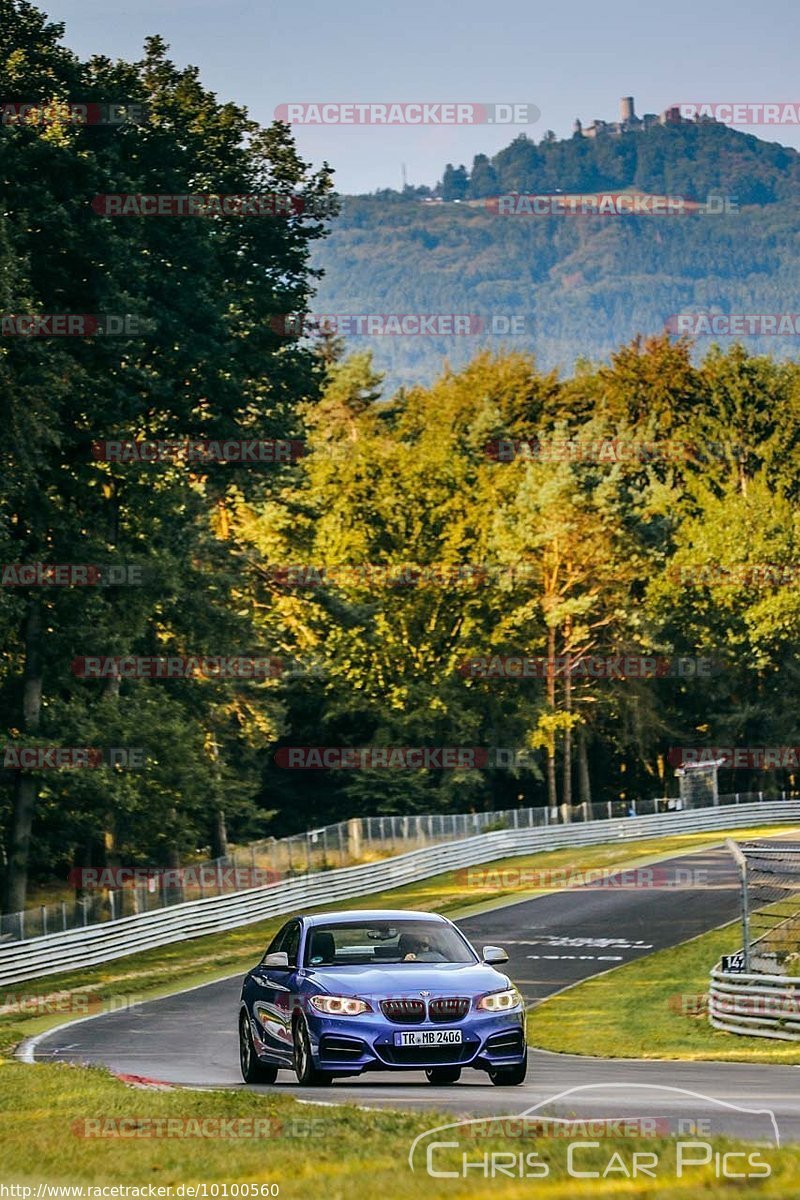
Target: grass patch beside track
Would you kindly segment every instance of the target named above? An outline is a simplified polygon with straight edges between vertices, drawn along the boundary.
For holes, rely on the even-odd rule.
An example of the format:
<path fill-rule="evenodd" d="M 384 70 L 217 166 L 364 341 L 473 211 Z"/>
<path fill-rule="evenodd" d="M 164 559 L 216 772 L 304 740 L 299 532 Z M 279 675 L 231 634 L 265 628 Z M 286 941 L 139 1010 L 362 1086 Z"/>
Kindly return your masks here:
<path fill-rule="evenodd" d="M 249 969 L 288 914 L 234 929 L 133 954 L 101 965 L 32 980 L 0 989 L 0 1056 L 24 1039 L 92 1011 L 102 1011 L 115 1005 L 157 998 Z M 501 859 L 480 865 L 486 871 L 571 868 L 576 871 L 607 867 L 644 865 L 675 855 L 697 851 L 721 844 L 726 836 L 725 830 L 630 841 L 618 841 L 585 848 L 573 847 Z M 443 873 L 407 886 L 327 906 L 332 910 L 390 907 L 442 912 L 452 918 L 529 898 L 541 893 L 517 887 L 487 887 L 468 892 L 461 871 Z M 788 825 L 735 830 L 735 836 L 743 838 L 763 837 L 788 832 Z M 2 1012 L 3 1005 L 11 1005 L 11 1011 Z M 59 1000 L 46 1000 L 57 994 Z"/>
<path fill-rule="evenodd" d="M 712 1166 L 694 1168 L 676 1178 L 676 1142 L 662 1138 L 601 1139 L 598 1149 L 580 1149 L 574 1165 L 578 1170 L 603 1172 L 615 1155 L 630 1167 L 634 1150 L 659 1155 L 656 1179 L 626 1180 L 617 1164 L 607 1178 L 584 1180 L 568 1176 L 565 1139 L 462 1138 L 459 1150 L 436 1152 L 435 1170 L 457 1170 L 464 1150 L 471 1163 L 494 1151 L 517 1155 L 535 1152 L 548 1169 L 548 1178 L 486 1178 L 474 1167 L 465 1178 L 433 1178 L 426 1172 L 424 1148 L 415 1157 L 415 1172 L 409 1171 L 408 1153 L 415 1136 L 454 1119 L 437 1113 L 411 1113 L 302 1105 L 280 1094 L 237 1091 L 133 1091 L 97 1068 L 7 1063 L 1 1069 L 0 1130 L 3 1181 L 33 1187 L 45 1181 L 52 1186 L 127 1186 L 144 1188 L 207 1185 L 205 1196 L 249 1195 L 240 1186 L 278 1184 L 280 1200 L 304 1200 L 311 1193 L 335 1200 L 378 1195 L 384 1200 L 460 1200 L 481 1195 L 511 1200 L 540 1196 L 551 1198 L 630 1196 L 675 1200 L 699 1196 L 714 1200 L 732 1195 L 791 1199 L 800 1196 L 800 1145 L 779 1150 L 763 1145 L 757 1153 L 773 1168 L 769 1179 L 717 1179 Z M 154 1119 L 203 1122 L 234 1119 L 260 1123 L 261 1136 L 233 1136 L 146 1136 Z M 125 1118 L 124 1136 L 86 1136 L 86 1119 L 101 1123 L 93 1128 L 109 1131 L 108 1122 Z M 719 1150 L 742 1148 L 741 1143 L 712 1139 Z M 508 1089 L 508 1113 L 520 1108 L 513 1089 Z M 451 1140 L 455 1132 L 447 1129 L 436 1137 Z"/>
<path fill-rule="evenodd" d="M 800 1065 L 800 1043 L 731 1034 L 713 1028 L 708 1021 L 705 1003 L 708 991 L 710 970 L 723 953 L 732 953 L 741 948 L 741 927 L 738 921 L 679 945 L 664 949 L 580 983 L 538 1004 L 528 1017 L 528 1036 L 532 1046 L 565 1053 L 615 1058 L 705 1060 Z"/>

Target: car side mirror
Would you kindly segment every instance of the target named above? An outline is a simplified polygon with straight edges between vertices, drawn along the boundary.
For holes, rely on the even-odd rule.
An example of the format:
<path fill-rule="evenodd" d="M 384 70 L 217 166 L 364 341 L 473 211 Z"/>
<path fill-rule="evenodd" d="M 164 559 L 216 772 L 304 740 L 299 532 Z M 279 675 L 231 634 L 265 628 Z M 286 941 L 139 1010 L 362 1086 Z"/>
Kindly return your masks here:
<path fill-rule="evenodd" d="M 504 963 L 508 962 L 508 954 L 503 948 L 496 946 L 483 946 L 482 953 L 483 962 L 490 965 Z"/>
<path fill-rule="evenodd" d="M 266 954 L 261 965 L 265 967 L 288 969 L 289 963 L 287 952 L 281 951 Z"/>

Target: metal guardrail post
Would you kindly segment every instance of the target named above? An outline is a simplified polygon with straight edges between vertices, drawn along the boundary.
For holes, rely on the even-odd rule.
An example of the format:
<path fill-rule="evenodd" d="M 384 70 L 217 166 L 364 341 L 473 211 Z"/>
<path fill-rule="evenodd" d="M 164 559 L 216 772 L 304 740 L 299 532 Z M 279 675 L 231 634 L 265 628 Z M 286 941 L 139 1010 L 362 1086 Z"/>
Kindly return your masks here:
<path fill-rule="evenodd" d="M 748 871 L 746 857 L 733 839 L 728 838 L 724 844 L 732 855 L 739 869 L 741 889 L 744 966 L 745 972 L 749 974 L 751 967 L 750 956 L 750 923 L 748 881 L 747 875 Z"/>

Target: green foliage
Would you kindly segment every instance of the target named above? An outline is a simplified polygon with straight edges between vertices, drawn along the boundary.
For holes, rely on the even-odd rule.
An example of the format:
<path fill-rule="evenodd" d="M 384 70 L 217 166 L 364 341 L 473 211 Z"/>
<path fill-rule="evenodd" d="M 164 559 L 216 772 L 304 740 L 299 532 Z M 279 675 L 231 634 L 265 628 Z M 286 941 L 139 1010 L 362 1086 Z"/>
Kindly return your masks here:
<path fill-rule="evenodd" d="M 144 746 L 150 757 L 146 771 L 116 777 L 106 770 L 0 774 L 7 852 L 7 905 L 22 905 L 32 820 L 35 873 L 113 853 L 162 859 L 209 846 L 224 809 L 234 836 L 251 836 L 263 821 L 251 798 L 258 769 L 255 750 L 280 727 L 281 712 L 271 684 L 82 682 L 70 671 L 73 658 L 84 655 L 275 653 L 271 642 L 257 646 L 246 574 L 225 529 L 231 496 L 270 494 L 285 468 L 240 470 L 224 465 L 193 469 L 180 461 L 137 464 L 105 462 L 93 455 L 92 444 L 106 439 L 183 441 L 297 436 L 299 399 L 315 394 L 319 366 L 311 353 L 278 336 L 274 317 L 304 305 L 311 289 L 308 245 L 324 228 L 310 212 L 331 187 L 328 170 L 313 172 L 298 156 L 285 125 L 262 130 L 234 104 L 221 103 L 201 85 L 195 68 L 177 69 L 160 39 L 151 38 L 140 62 L 81 61 L 58 44 L 62 30 L 22 0 L 0 0 L 0 91 L 5 103 L 42 102 L 48 118 L 4 123 L 0 131 L 0 295 L 3 313 L 131 314 L 144 332 L 136 337 L 4 337 L 0 346 L 0 548 L 5 563 L 136 563 L 145 581 L 138 587 L 1 589 L 0 699 L 4 743 Z M 307 201 L 302 215 L 257 217 L 102 217 L 92 210 L 92 197 L 108 193 L 292 193 Z M 75 125 L 68 118 L 68 101 L 143 104 L 148 119 L 115 127 Z"/>
<path fill-rule="evenodd" d="M 465 369 L 377 404 L 375 373 L 363 354 L 332 367 L 322 399 L 305 410 L 312 450 L 278 504 L 241 506 L 235 534 L 273 569 L 263 571 L 263 611 L 279 610 L 301 668 L 285 689 L 287 723 L 280 745 L 477 745 L 529 750 L 516 769 L 430 773 L 266 770 L 264 795 L 281 813 L 276 829 L 297 828 L 354 814 L 542 804 L 546 796 L 545 769 L 567 771 L 571 799 L 601 801 L 664 794 L 671 785 L 665 767 L 670 746 L 792 743 L 791 710 L 784 697 L 796 687 L 797 586 L 763 567 L 797 564 L 793 409 L 799 370 L 732 349 L 693 367 L 687 345 L 664 337 L 623 346 L 607 366 L 560 383 L 522 355 L 479 356 Z M 610 680 L 578 672 L 568 689 L 562 667 L 548 690 L 547 679 L 472 678 L 460 669 L 470 657 L 525 655 L 583 662 L 623 653 L 704 658 L 712 668 L 700 676 Z M 485 454 L 486 442 L 500 438 L 673 447 L 673 458 L 497 462 Z M 410 562 L 428 570 L 413 587 L 393 587 L 365 566 L 401 568 Z M 775 787 L 775 774 L 723 776 L 723 791 Z M 738 571 L 735 586 L 697 583 L 703 566 Z M 482 565 L 483 577 L 455 577 L 457 565 Z M 302 571 L 294 586 L 275 570 L 291 565 Z M 584 742 L 591 793 L 576 763 Z M 561 800 L 565 784 L 550 778 L 551 797 Z M 317 586 L 305 586 L 302 568 L 312 567 Z"/>

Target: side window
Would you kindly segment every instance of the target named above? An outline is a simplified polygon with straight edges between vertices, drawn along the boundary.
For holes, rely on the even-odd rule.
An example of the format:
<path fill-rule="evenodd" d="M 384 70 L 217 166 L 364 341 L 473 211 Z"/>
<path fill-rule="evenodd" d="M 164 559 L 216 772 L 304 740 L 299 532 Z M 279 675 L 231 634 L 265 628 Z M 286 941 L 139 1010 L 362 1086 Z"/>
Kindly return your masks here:
<path fill-rule="evenodd" d="M 289 966 L 293 967 L 297 967 L 298 963 L 298 952 L 300 940 L 300 928 L 299 924 L 295 923 L 289 928 L 286 938 L 281 947 L 287 954 Z"/>
<path fill-rule="evenodd" d="M 269 954 L 279 951 L 286 948 L 283 944 L 284 939 L 292 927 L 293 923 L 289 922 L 280 929 L 266 949 L 264 956 L 265 957 Z"/>

